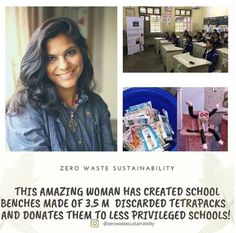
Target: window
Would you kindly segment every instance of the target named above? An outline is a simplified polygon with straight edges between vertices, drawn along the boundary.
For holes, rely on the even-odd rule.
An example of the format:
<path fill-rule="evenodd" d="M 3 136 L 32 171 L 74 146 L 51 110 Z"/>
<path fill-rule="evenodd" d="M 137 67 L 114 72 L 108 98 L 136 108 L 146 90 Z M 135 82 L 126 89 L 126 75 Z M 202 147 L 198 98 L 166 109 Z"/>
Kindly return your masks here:
<path fill-rule="evenodd" d="M 185 16 L 183 15 L 185 15 L 185 10 L 181 10 L 181 15 Z"/>
<path fill-rule="evenodd" d="M 154 8 L 154 14 L 160 15 L 160 8 Z"/>
<path fill-rule="evenodd" d="M 161 30 L 161 23 L 160 16 L 156 15 L 150 15 L 150 31 L 151 33 L 160 32 Z"/>
<path fill-rule="evenodd" d="M 175 15 L 178 16 L 180 15 L 180 10 L 175 10 Z"/>
<path fill-rule="evenodd" d="M 175 15 L 178 16 L 191 16 L 191 10 L 180 9 L 176 9 L 175 11 Z"/>
<path fill-rule="evenodd" d="M 145 33 L 150 33 L 161 32 L 161 23 L 160 25 L 161 19 L 161 7 L 139 7 L 139 15 L 140 17 L 144 17 L 144 29 Z"/>
<path fill-rule="evenodd" d="M 140 13 L 146 14 L 146 8 L 144 7 L 140 7 L 139 10 Z"/>
<path fill-rule="evenodd" d="M 191 31 L 191 17 L 176 17 L 175 26 L 175 32 L 183 32 L 184 30 Z"/>
<path fill-rule="evenodd" d="M 149 14 L 153 14 L 153 8 L 148 7 L 147 10 L 148 15 Z"/>
<path fill-rule="evenodd" d="M 186 10 L 186 15 L 190 16 L 191 15 L 191 11 L 190 10 Z"/>

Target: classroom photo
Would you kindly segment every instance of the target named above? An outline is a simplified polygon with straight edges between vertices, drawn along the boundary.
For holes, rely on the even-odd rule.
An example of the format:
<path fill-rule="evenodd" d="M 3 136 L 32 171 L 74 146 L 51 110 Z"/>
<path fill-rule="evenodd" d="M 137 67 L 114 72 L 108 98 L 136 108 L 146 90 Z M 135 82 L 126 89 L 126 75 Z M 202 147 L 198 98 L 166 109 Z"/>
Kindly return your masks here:
<path fill-rule="evenodd" d="M 207 72 L 211 73 L 216 72 L 228 72 L 228 30 L 228 7 L 197 6 L 193 7 L 181 6 L 168 7 L 158 6 L 127 6 L 123 8 L 123 72 Z"/>

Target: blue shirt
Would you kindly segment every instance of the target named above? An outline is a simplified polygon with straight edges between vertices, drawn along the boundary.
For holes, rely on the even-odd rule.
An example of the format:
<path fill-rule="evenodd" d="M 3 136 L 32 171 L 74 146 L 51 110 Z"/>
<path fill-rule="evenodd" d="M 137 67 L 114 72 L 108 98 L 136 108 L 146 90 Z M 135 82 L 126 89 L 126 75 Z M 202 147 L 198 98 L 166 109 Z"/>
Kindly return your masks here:
<path fill-rule="evenodd" d="M 208 72 L 212 72 L 215 71 L 218 59 L 218 54 L 216 50 L 216 49 L 213 48 L 210 50 L 207 49 L 204 51 L 203 58 L 211 62 L 213 64 L 209 65 Z"/>
<path fill-rule="evenodd" d="M 110 114 L 105 103 L 100 96 L 92 92 L 80 96 L 78 108 L 74 111 L 74 117 L 77 122 L 77 127 L 74 133 L 69 126 L 70 114 L 70 109 L 61 104 L 58 108 L 58 117 L 54 116 L 44 109 L 36 109 L 29 105 L 23 108 L 20 113 L 7 113 L 6 118 L 6 128 L 7 142 L 10 150 L 13 151 L 111 151 L 116 150 L 116 146 L 113 140 L 112 135 L 110 121 Z"/>
<path fill-rule="evenodd" d="M 179 46 L 179 39 L 175 37 L 172 39 L 172 43 L 177 47 Z"/>
<path fill-rule="evenodd" d="M 184 52 L 183 50 L 184 53 L 189 52 L 191 55 L 193 48 L 193 46 L 192 41 L 186 41 L 184 47 Z"/>

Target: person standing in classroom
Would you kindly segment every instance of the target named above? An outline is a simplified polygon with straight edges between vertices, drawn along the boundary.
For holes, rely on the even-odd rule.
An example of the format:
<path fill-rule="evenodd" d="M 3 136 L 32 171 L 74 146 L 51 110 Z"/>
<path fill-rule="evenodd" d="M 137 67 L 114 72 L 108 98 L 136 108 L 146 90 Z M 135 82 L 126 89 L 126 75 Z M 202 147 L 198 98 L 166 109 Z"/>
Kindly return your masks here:
<path fill-rule="evenodd" d="M 215 29 L 217 32 L 217 33 L 221 34 L 222 31 L 220 26 L 217 22 Z"/>
<path fill-rule="evenodd" d="M 212 28 L 209 21 L 208 21 L 206 29 L 206 32 L 209 36 L 212 32 Z"/>

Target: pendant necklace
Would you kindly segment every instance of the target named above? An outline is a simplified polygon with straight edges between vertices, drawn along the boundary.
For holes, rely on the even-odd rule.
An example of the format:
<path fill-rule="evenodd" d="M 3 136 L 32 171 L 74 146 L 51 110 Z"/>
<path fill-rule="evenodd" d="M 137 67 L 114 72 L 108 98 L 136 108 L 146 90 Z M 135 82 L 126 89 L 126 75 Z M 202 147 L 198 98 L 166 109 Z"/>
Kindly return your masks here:
<path fill-rule="evenodd" d="M 77 110 L 78 104 L 78 94 L 76 94 L 76 97 L 74 102 L 73 107 L 70 108 L 70 117 L 68 123 L 69 128 L 74 132 L 77 130 L 78 124 L 77 120 L 75 116 L 75 111 Z M 67 106 L 64 102 L 64 106 L 67 107 Z"/>
<path fill-rule="evenodd" d="M 70 118 L 68 124 L 69 127 L 74 133 L 77 129 L 78 124 L 76 118 L 74 116 L 74 112 L 72 109 L 70 112 Z"/>

